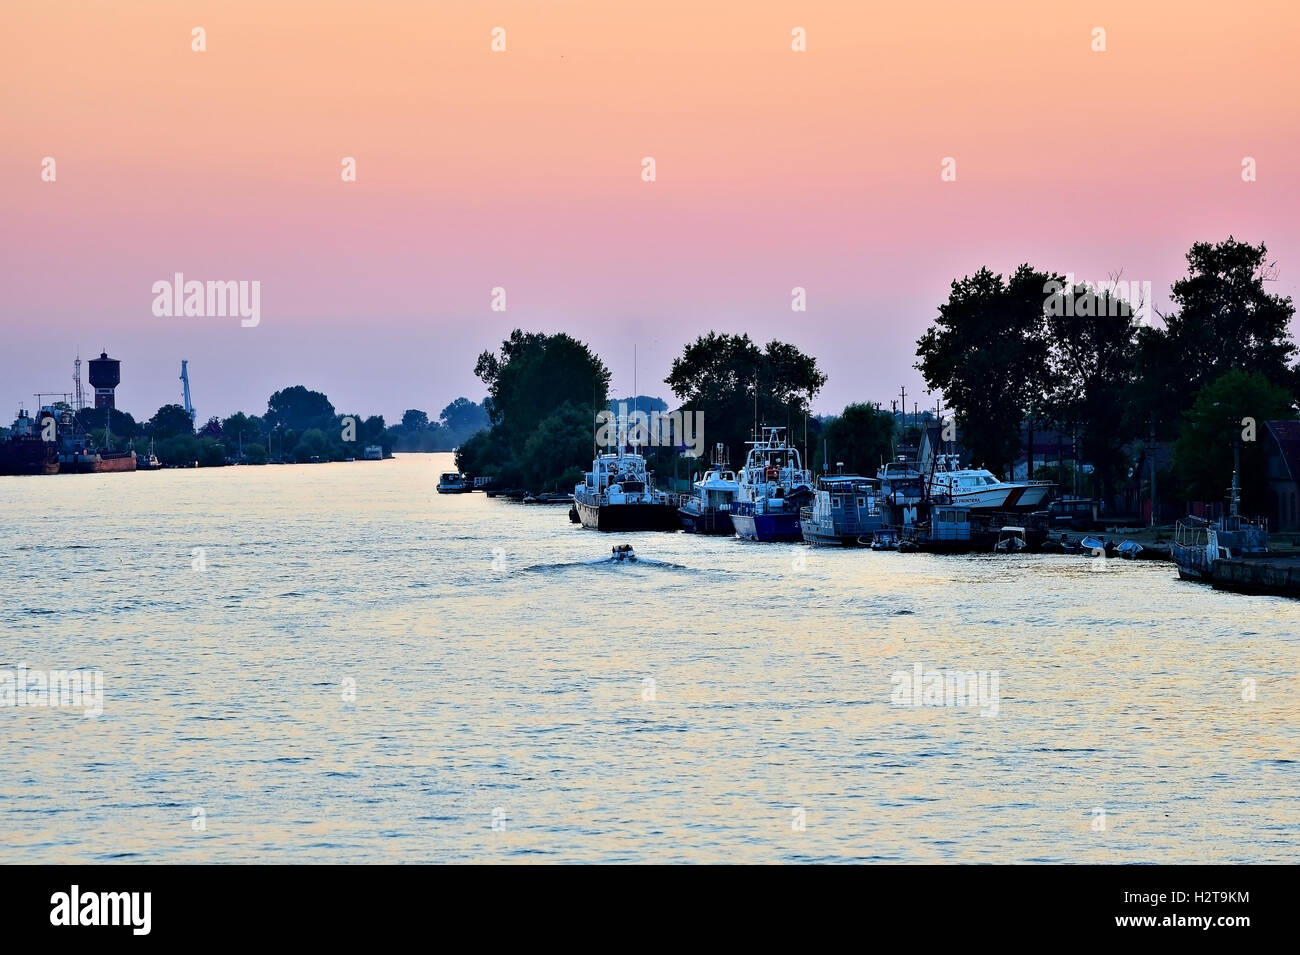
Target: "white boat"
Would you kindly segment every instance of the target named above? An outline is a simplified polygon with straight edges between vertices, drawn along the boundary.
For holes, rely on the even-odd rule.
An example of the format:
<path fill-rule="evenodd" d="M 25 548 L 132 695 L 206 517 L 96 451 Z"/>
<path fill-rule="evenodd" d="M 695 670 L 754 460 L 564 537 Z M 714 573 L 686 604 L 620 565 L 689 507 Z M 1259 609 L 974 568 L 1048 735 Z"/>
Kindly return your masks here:
<path fill-rule="evenodd" d="M 974 510 L 1007 510 L 1021 508 L 1036 509 L 1044 502 L 1052 486 L 1052 482 L 1004 482 L 984 468 L 962 468 L 956 454 L 938 455 L 935 470 L 931 479 L 931 497 Z"/>
<path fill-rule="evenodd" d="M 440 475 L 440 479 L 437 488 L 438 493 L 447 494 L 453 494 L 466 493 L 472 490 L 469 480 L 463 475 L 456 472 L 445 472 Z"/>
<path fill-rule="evenodd" d="M 700 479 L 692 484 L 692 492 L 684 501 L 678 511 L 683 529 L 689 533 L 732 535 L 734 528 L 731 517 L 731 510 L 739 488 L 734 472 L 726 468 L 725 446 L 719 443 L 716 447 L 713 463 Z"/>
<path fill-rule="evenodd" d="M 676 501 L 667 494 L 653 488 L 651 474 L 642 455 L 621 450 L 616 453 L 601 454 L 594 459 L 592 469 L 585 473 L 583 482 L 575 486 L 573 510 L 584 528 L 606 531 L 674 531 L 681 528 Z"/>
<path fill-rule="evenodd" d="M 813 496 L 811 472 L 803 469 L 798 451 L 787 444 L 781 436 L 782 427 L 763 427 L 763 439 L 751 442 L 745 465 L 738 474 L 738 491 L 732 509 L 732 520 L 737 537 L 763 542 L 776 541 L 797 542 L 801 540 L 800 509 L 811 501 Z"/>
<path fill-rule="evenodd" d="M 1025 528 L 1016 526 L 1003 526 L 999 533 L 999 537 L 994 546 L 994 553 L 1019 553 L 1027 547 Z"/>

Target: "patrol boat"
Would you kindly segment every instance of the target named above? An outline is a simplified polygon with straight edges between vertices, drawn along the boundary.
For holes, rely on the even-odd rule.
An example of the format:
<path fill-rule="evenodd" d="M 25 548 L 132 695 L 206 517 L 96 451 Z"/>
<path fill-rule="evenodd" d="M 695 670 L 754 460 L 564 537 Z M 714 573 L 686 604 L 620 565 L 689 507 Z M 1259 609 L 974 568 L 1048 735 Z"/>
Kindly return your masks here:
<path fill-rule="evenodd" d="M 678 512 L 683 529 L 689 533 L 730 535 L 734 533 L 731 511 L 739 488 L 734 472 L 727 469 L 726 453 L 724 444 L 716 444 L 713 462 L 700 480 L 694 482 L 691 494 L 685 498 Z"/>
<path fill-rule="evenodd" d="M 605 531 L 675 531 L 681 527 L 676 502 L 667 494 L 652 488 L 652 473 L 647 471 L 645 459 L 642 455 L 621 450 L 616 453 L 601 454 L 594 459 L 592 469 L 584 475 L 584 481 L 575 486 L 573 498 L 575 510 L 583 527 Z"/>
<path fill-rule="evenodd" d="M 800 509 L 811 501 L 813 494 L 811 473 L 803 469 L 798 451 L 787 444 L 780 434 L 785 428 L 764 426 L 762 439 L 751 442 L 745 465 L 739 472 L 737 496 L 732 509 L 732 520 L 737 537 L 762 542 L 785 541 L 801 541 Z"/>

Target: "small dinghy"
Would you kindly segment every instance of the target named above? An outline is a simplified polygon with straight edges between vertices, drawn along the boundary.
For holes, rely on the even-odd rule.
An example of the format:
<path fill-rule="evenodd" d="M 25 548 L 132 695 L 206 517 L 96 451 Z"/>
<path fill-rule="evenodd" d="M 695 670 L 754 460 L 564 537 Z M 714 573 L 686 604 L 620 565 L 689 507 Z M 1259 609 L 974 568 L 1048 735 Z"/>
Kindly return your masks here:
<path fill-rule="evenodd" d="M 1143 549 L 1142 545 L 1133 540 L 1125 540 L 1116 547 L 1116 551 L 1120 557 L 1127 559 L 1135 559 L 1142 553 Z"/>
<path fill-rule="evenodd" d="M 627 544 L 613 546 L 611 560 L 617 562 L 635 562 L 637 558 L 634 552 L 632 545 Z"/>

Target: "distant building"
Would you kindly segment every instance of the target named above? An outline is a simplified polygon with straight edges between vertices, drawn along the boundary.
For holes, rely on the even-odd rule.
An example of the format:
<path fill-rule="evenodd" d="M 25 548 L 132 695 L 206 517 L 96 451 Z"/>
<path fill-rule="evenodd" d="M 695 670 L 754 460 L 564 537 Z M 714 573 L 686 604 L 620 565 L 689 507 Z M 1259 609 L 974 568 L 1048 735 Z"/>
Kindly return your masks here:
<path fill-rule="evenodd" d="M 1078 465 L 1074 440 L 1071 435 L 1048 428 L 1035 428 L 1033 434 L 1032 464 L 1022 446 L 1022 452 L 1013 465 L 1013 473 L 1009 479 L 1015 481 L 1033 480 L 1033 472 L 1044 467 L 1055 467 L 1062 463 L 1074 468 Z"/>
<path fill-rule="evenodd" d="M 1300 421 L 1267 421 L 1263 452 L 1266 483 L 1266 497 L 1269 509 L 1267 516 L 1272 530 L 1300 531 Z"/>

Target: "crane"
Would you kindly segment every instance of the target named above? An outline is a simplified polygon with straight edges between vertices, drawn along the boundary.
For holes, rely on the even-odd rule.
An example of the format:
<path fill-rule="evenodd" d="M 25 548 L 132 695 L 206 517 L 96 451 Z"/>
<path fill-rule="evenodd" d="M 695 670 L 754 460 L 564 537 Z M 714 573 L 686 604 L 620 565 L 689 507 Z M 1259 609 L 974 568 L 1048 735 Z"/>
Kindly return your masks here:
<path fill-rule="evenodd" d="M 191 418 L 192 424 L 196 418 L 196 412 L 191 402 L 190 386 L 187 369 L 187 360 L 182 360 L 180 379 L 183 385 L 183 405 L 185 410 Z"/>

